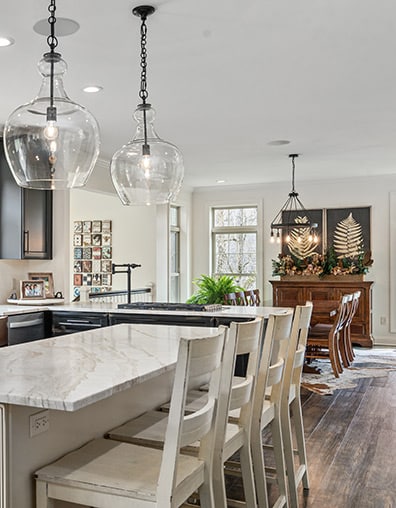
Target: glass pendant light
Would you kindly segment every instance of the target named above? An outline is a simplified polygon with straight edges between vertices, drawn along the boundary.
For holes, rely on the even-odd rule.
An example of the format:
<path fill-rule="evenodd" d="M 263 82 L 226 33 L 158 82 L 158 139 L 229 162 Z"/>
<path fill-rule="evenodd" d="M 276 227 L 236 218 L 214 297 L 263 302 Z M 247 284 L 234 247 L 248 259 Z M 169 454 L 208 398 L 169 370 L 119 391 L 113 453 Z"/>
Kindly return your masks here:
<path fill-rule="evenodd" d="M 139 205 L 162 204 L 174 201 L 179 193 L 184 175 L 184 171 L 182 154 L 176 146 L 159 138 L 154 128 L 155 111 L 147 101 L 148 96 L 146 75 L 147 67 L 147 52 L 146 48 L 147 30 L 146 20 L 148 16 L 155 12 L 155 8 L 151 6 L 140 6 L 133 9 L 133 14 L 141 18 L 141 28 L 140 32 L 141 40 L 141 75 L 139 96 L 142 102 L 137 107 L 133 117 L 137 123 L 137 128 L 134 139 L 122 147 L 113 155 L 110 167 L 113 184 L 121 200 L 124 205 Z"/>
<path fill-rule="evenodd" d="M 281 243 L 281 231 L 285 231 L 285 239 L 288 244 L 292 232 L 300 230 L 302 234 L 308 238 L 310 242 L 318 243 L 318 236 L 314 230 L 319 226 L 312 221 L 308 212 L 299 198 L 299 194 L 295 190 L 295 159 L 299 154 L 290 154 L 289 156 L 292 160 L 292 188 L 285 203 L 271 223 L 271 228 L 270 239 L 271 243 Z M 301 243 L 303 236 L 297 235 L 297 242 Z"/>
<path fill-rule="evenodd" d="M 47 41 L 50 51 L 44 54 L 38 65 L 38 69 L 42 76 L 42 84 L 37 97 L 33 101 L 19 107 L 9 116 L 4 128 L 4 143 L 6 158 L 16 181 L 19 186 L 36 189 L 64 189 L 84 186 L 93 169 L 99 153 L 100 140 L 98 123 L 87 109 L 71 100 L 67 95 L 63 86 L 62 77 L 67 68 L 66 63 L 55 50 L 59 42 L 55 36 L 56 10 L 55 0 L 51 0 L 48 8 L 50 15 L 48 19 L 50 31 Z"/>

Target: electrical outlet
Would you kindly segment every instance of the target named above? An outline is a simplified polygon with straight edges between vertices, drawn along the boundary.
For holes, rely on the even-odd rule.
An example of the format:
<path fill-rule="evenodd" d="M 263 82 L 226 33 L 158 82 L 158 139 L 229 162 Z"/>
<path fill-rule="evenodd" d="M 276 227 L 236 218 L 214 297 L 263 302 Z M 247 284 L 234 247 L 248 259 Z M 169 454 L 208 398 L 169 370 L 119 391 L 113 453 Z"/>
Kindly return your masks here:
<path fill-rule="evenodd" d="M 30 416 L 30 437 L 33 437 L 41 433 L 49 430 L 49 410 L 45 410 L 34 414 Z"/>
<path fill-rule="evenodd" d="M 386 318 L 385 316 L 381 316 L 380 319 L 380 325 L 386 325 Z"/>

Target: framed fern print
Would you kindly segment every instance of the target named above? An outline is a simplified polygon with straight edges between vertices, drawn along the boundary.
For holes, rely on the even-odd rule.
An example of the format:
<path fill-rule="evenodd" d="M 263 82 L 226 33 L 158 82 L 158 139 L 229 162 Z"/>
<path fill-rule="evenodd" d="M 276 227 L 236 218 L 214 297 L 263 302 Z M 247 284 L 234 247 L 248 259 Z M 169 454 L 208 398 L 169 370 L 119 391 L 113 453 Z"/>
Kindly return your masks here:
<path fill-rule="evenodd" d="M 287 231 L 282 230 L 282 254 L 287 255 L 291 254 L 297 258 L 302 260 L 310 256 L 314 253 L 323 254 L 323 209 L 316 209 L 314 210 L 306 210 L 308 216 L 311 221 L 318 224 L 318 227 L 314 229 L 319 241 L 315 243 L 311 237 L 310 228 L 298 228 Z M 288 211 L 287 214 L 287 220 L 293 220 L 297 223 L 303 223 L 308 219 L 301 216 L 301 211 L 292 212 Z M 285 239 L 289 234 L 289 240 Z M 282 221 L 286 218 L 282 217 Z"/>
<path fill-rule="evenodd" d="M 348 208 L 326 209 L 327 235 L 327 248 L 333 247 L 337 257 L 341 259 L 347 257 L 354 257 L 362 255 L 366 252 L 371 250 L 371 207 L 363 207 L 359 208 Z"/>

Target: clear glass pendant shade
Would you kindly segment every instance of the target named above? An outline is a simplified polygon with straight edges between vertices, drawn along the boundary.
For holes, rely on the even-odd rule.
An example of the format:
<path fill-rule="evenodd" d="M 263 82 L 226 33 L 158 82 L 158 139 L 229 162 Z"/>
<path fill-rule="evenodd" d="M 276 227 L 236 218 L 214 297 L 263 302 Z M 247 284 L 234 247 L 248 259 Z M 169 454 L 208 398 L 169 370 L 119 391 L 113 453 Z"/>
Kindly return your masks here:
<path fill-rule="evenodd" d="M 84 186 L 93 169 L 99 153 L 100 140 L 98 122 L 87 109 L 69 99 L 63 87 L 62 77 L 67 68 L 66 62 L 57 53 L 44 55 L 37 66 L 42 76 L 42 84 L 38 95 L 33 101 L 17 108 L 9 117 L 4 128 L 4 144 L 7 161 L 19 186 L 38 189 L 64 189 Z M 53 65 L 53 98 L 51 107 L 51 65 Z"/>
<path fill-rule="evenodd" d="M 159 138 L 154 129 L 153 123 L 155 114 L 154 109 L 148 104 L 140 104 L 133 115 L 138 125 L 134 139 L 117 151 L 112 158 L 110 168 L 114 186 L 121 200 L 124 205 L 139 205 L 162 204 L 174 201 L 179 193 L 184 175 L 184 171 L 182 154 L 176 146 Z"/>

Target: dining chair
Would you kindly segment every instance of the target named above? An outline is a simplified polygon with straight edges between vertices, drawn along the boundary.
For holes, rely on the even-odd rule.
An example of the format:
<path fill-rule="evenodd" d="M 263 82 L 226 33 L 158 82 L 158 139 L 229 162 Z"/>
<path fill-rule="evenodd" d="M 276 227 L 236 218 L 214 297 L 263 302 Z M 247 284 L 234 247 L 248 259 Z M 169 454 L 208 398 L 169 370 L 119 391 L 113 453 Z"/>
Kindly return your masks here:
<path fill-rule="evenodd" d="M 309 489 L 308 467 L 302 413 L 300 388 L 301 384 L 301 379 L 304 362 L 307 339 L 313 307 L 312 302 L 308 302 L 303 306 L 296 306 L 294 314 L 288 351 L 283 380 L 281 400 L 281 414 L 282 440 L 285 459 L 290 506 L 298 507 L 297 488 L 302 481 L 303 489 Z M 296 466 L 295 462 L 296 457 L 299 462 Z M 293 441 L 293 433 L 295 437 L 295 445 Z"/>
<path fill-rule="evenodd" d="M 341 297 L 338 307 L 331 325 L 318 330 L 310 330 L 308 336 L 305 357 L 308 361 L 314 359 L 326 359 L 330 361 L 335 378 L 339 376 L 343 371 L 341 359 L 341 355 L 345 362 L 345 352 L 343 349 L 342 334 L 348 318 L 348 305 L 353 296 L 348 294 Z"/>
<path fill-rule="evenodd" d="M 226 305 L 234 306 L 238 305 L 238 303 L 237 298 L 235 292 L 230 293 L 226 294 L 223 297 L 223 304 Z"/>
<path fill-rule="evenodd" d="M 217 334 L 202 338 L 180 339 L 172 393 L 171 405 L 165 432 L 163 450 L 100 438 L 92 441 L 36 472 L 36 508 L 53 507 L 53 500 L 61 500 L 86 506 L 128 508 L 155 507 L 168 508 L 181 506 L 194 491 L 199 491 L 201 506 L 215 508 L 212 487 L 216 406 L 220 399 L 220 368 L 228 346 L 229 335 L 224 327 L 220 327 Z M 208 395 L 205 404 L 197 411 L 186 415 L 184 410 L 188 384 L 197 376 L 210 376 Z M 196 442 L 197 454 L 193 456 L 180 453 L 180 449 Z"/>
<path fill-rule="evenodd" d="M 350 366 L 355 358 L 351 336 L 351 325 L 358 308 L 360 299 L 361 291 L 357 291 L 353 293 L 352 298 L 350 302 L 350 306 L 347 319 L 344 328 L 342 338 L 346 355 L 346 359 L 347 365 L 345 366 Z"/>
<path fill-rule="evenodd" d="M 259 289 L 250 289 L 252 290 L 247 290 L 244 292 L 247 305 L 254 306 L 259 306 L 261 302 L 259 293 Z"/>
<path fill-rule="evenodd" d="M 216 508 L 225 508 L 227 504 L 227 496 L 224 475 L 224 463 L 239 451 L 243 484 L 247 507 L 252 508 L 257 507 L 252 463 L 250 438 L 253 403 L 253 398 L 258 368 L 260 346 L 262 342 L 262 332 L 263 322 L 261 317 L 249 322 L 231 322 L 230 327 L 230 334 L 236 336 L 236 348 L 233 352 L 234 358 L 238 355 L 248 355 L 247 367 L 245 376 L 234 376 L 232 371 L 227 371 L 225 376 L 222 380 L 223 392 L 227 394 L 227 382 L 229 396 L 222 395 L 219 400 L 217 413 L 214 446 L 214 459 L 212 481 Z M 162 448 L 167 419 L 166 410 L 157 410 L 146 413 L 109 432 L 108 438 L 133 443 L 141 443 L 147 446 Z M 186 412 L 197 411 L 205 401 L 207 397 L 206 390 L 193 389 L 188 392 L 189 402 L 185 408 Z M 198 450 L 196 444 L 183 448 L 183 453 L 196 455 Z M 231 423 L 227 416 L 233 411 L 238 411 L 238 415 Z"/>

